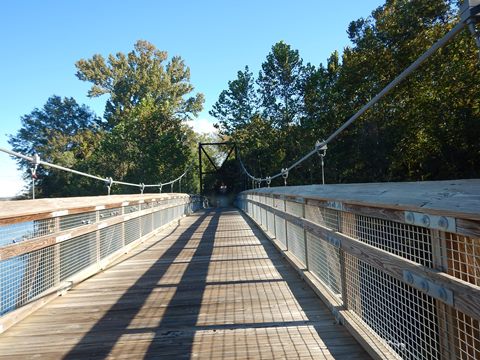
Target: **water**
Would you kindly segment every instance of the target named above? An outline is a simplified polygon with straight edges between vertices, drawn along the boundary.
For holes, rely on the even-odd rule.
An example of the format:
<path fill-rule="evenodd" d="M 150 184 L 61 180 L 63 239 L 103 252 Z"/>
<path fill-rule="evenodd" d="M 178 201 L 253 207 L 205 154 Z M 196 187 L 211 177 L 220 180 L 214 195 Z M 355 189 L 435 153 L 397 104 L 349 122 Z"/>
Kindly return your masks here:
<path fill-rule="evenodd" d="M 23 277 L 25 273 L 26 264 L 28 260 L 27 256 L 23 255 L 0 261 L 0 316 L 1 316 L 15 309 L 20 290 Z M 28 223 L 23 223 L 0 226 L 0 247 L 27 240 L 35 233 L 33 221 Z"/>

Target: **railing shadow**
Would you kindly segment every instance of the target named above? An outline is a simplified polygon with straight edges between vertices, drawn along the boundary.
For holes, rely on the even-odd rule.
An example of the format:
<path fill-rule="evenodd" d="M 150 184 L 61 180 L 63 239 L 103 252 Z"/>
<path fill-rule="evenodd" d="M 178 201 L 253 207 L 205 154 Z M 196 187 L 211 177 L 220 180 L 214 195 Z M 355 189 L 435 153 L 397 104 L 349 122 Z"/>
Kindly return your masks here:
<path fill-rule="evenodd" d="M 220 331 L 253 331 L 255 341 L 244 345 L 270 358 L 291 358 L 292 346 L 283 346 L 279 341 L 308 349 L 313 338 L 320 339 L 315 345 L 327 358 L 339 357 L 353 359 L 365 359 L 369 357 L 363 352 L 348 353 L 352 348 L 341 341 L 347 338 L 354 343 L 353 337 L 345 336 L 346 329 L 335 323 L 335 319 L 288 263 L 282 257 L 253 221 L 243 214 L 243 218 L 260 241 L 257 246 L 264 250 L 265 257 L 232 258 L 212 260 L 215 238 L 221 216 L 232 209 L 207 211 L 185 230 L 155 262 L 116 302 L 64 358 L 69 359 L 85 358 L 98 359 L 116 355 L 114 349 L 126 336 L 131 345 L 121 345 L 122 355 L 134 358 L 151 359 L 155 358 L 188 359 L 199 355 L 197 346 L 216 352 L 220 357 L 228 353 L 232 355 L 231 343 L 228 347 L 222 342 L 231 340 L 220 340 L 221 349 L 217 349 L 208 334 Z M 303 317 L 293 314 L 285 317 L 276 315 L 251 319 L 251 314 L 240 315 L 240 321 L 225 321 L 222 317 L 222 306 L 214 316 L 215 321 L 202 322 L 202 303 L 207 286 L 246 284 L 255 287 L 275 288 L 274 283 L 286 285 L 298 304 L 293 308 L 284 308 L 285 312 L 301 310 Z M 246 276 L 244 280 L 233 278 L 222 281 L 207 281 L 210 266 L 215 263 L 238 260 L 255 261 L 271 261 L 279 276 L 256 279 Z M 160 290 L 169 294 L 168 298 L 164 297 L 141 315 L 142 305 L 152 302 L 151 294 Z M 167 281 L 174 271 L 173 264 L 183 269 L 183 273 L 171 281 Z M 299 337 L 302 329 L 310 328 L 309 341 Z M 275 302 L 277 297 L 282 298 L 282 294 L 273 294 L 269 302 Z M 247 301 L 247 307 L 250 300 L 239 293 L 240 301 Z M 131 337 L 139 336 L 139 346 Z M 265 334 L 274 334 L 272 339 L 264 338 Z M 193 237 L 194 233 L 202 231 L 199 237 Z M 201 343 L 205 335 L 207 343 Z M 352 347 L 360 350 L 359 346 Z"/>
<path fill-rule="evenodd" d="M 311 325 L 325 346 L 324 355 L 329 358 L 367 359 L 371 357 L 360 346 L 343 326 L 338 323 L 333 315 L 312 290 L 301 278 L 280 252 L 275 247 L 255 222 L 242 212 L 239 211 L 243 218 L 254 231 L 255 235 L 261 240 L 260 242 L 265 252 L 277 271 L 285 282 L 307 319 L 298 325 Z M 311 300 L 312 294 L 316 300 L 318 307 L 312 306 Z M 347 344 L 341 341 L 342 338 L 349 339 Z M 352 349 L 357 349 L 358 353 L 351 353 Z M 276 356 L 281 357 L 284 355 L 278 352 Z M 302 285 L 298 286 L 298 280 L 302 281 Z M 348 347 L 352 344 L 358 345 L 353 347 Z M 292 282 L 292 277 L 297 280 Z M 293 321 L 291 325 L 296 325 Z"/>
<path fill-rule="evenodd" d="M 179 254 L 180 254 L 195 232 L 208 216 L 213 213 L 212 218 L 208 225 L 213 232 L 218 221 L 219 214 L 214 211 L 207 211 L 203 214 L 199 215 L 198 219 L 185 230 L 178 238 L 155 262 L 116 302 L 95 324 L 69 352 L 64 357 L 64 359 L 77 359 L 86 355 L 87 353 L 89 358 L 106 358 L 120 339 L 122 335 L 129 332 L 127 329 L 132 321 L 141 310 L 142 306 L 137 306 L 129 311 L 124 311 L 126 306 L 133 298 L 136 304 L 144 304 L 147 300 L 155 288 L 157 283 L 164 276 Z M 172 321 L 173 311 L 175 307 L 175 295 L 166 311 L 165 316 L 166 320 L 161 322 Z M 200 271 L 196 274 L 202 274 L 206 277 L 207 268 L 200 268 L 194 271 Z M 211 254 L 213 249 L 202 247 L 206 254 Z M 191 274 L 194 270 L 189 267 L 185 272 Z M 205 236 L 212 232 L 205 231 Z M 213 241 L 210 246 L 213 247 Z M 208 268 L 208 261 L 206 265 Z"/>

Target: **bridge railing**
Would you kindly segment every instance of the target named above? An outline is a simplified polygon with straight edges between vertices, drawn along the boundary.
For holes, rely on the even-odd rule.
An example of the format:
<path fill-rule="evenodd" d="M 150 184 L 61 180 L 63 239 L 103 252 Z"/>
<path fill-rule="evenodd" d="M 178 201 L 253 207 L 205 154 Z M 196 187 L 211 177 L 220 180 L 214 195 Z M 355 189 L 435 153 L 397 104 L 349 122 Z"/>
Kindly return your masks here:
<path fill-rule="evenodd" d="M 103 269 L 119 257 L 166 226 L 186 215 L 202 207 L 203 201 L 202 197 L 176 193 L 172 194 L 124 195 L 0 202 L 0 333 L 51 299 L 67 290 L 74 284 Z"/>
<path fill-rule="evenodd" d="M 480 353 L 480 180 L 420 183 L 307 186 L 256 189 L 241 193 L 237 199 L 237 205 L 258 224 L 314 288 L 336 316 L 376 358 L 390 357 L 408 359 L 479 359 Z"/>

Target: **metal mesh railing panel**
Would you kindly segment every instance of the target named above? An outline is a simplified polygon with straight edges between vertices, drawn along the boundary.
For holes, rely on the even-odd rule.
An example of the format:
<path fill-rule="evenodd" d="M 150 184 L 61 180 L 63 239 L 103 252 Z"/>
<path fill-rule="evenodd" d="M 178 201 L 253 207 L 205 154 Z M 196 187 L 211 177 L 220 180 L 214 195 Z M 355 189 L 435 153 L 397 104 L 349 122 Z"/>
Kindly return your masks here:
<path fill-rule="evenodd" d="M 262 208 L 260 208 L 261 219 L 261 223 L 264 229 L 267 229 L 267 213 L 266 209 Z"/>
<path fill-rule="evenodd" d="M 275 236 L 275 230 L 274 215 L 272 212 L 268 211 L 267 214 L 267 230 L 271 235 Z"/>
<path fill-rule="evenodd" d="M 286 212 L 293 215 L 300 217 L 303 217 L 303 204 L 298 203 L 291 201 L 286 201 Z"/>
<path fill-rule="evenodd" d="M 285 220 L 280 217 L 276 215 L 275 216 L 275 231 L 276 239 L 280 241 L 285 247 L 287 246 L 286 235 L 286 224 Z"/>
<path fill-rule="evenodd" d="M 140 238 L 140 218 L 134 218 L 136 219 L 132 219 L 125 222 L 125 243 L 128 244 Z"/>
<path fill-rule="evenodd" d="M 456 358 L 462 360 L 475 360 L 480 359 L 480 325 L 479 320 L 474 319 L 471 317 L 466 315 L 459 311 L 452 309 L 451 316 L 453 323 L 455 347 L 456 349 Z"/>
<path fill-rule="evenodd" d="M 22 306 L 43 292 L 56 285 L 59 280 L 55 278 L 54 265 L 54 252 L 57 245 L 11 258 L 4 261 L 0 262 L 0 289 L 2 289 L 0 296 L 0 314 L 6 313 Z"/>
<path fill-rule="evenodd" d="M 96 223 L 96 212 L 85 212 L 87 213 L 82 213 L 63 216 L 59 217 L 59 230 L 66 230 L 86 225 Z"/>
<path fill-rule="evenodd" d="M 273 201 L 274 203 L 274 207 L 278 209 L 279 210 L 284 211 L 285 209 L 285 201 L 281 199 L 276 198 L 275 197 Z"/>
<path fill-rule="evenodd" d="M 140 208 L 139 205 L 129 205 L 124 207 L 124 214 L 127 214 L 132 213 L 138 211 L 139 211 Z"/>
<path fill-rule="evenodd" d="M 341 232 L 353 237 L 363 242 L 420 264 L 424 266 L 432 267 L 432 241 L 429 229 L 413 225 L 396 222 L 367 216 L 350 214 L 342 218 Z"/>
<path fill-rule="evenodd" d="M 107 209 L 99 210 L 99 218 L 100 220 L 104 220 L 113 217 L 118 216 L 122 214 L 122 208 L 114 208 L 110 209 Z"/>
<path fill-rule="evenodd" d="M 56 230 L 56 219 L 46 219 L 44 220 L 40 220 L 4 225 L 0 225 L 0 246 L 2 246 L 20 242 L 47 235 L 54 233 Z"/>
<path fill-rule="evenodd" d="M 141 217 L 142 231 L 142 236 L 143 236 L 153 231 L 152 230 L 153 223 L 152 214 L 146 214 Z"/>
<path fill-rule="evenodd" d="M 288 250 L 290 251 L 300 260 L 304 263 L 306 263 L 305 254 L 305 234 L 303 228 L 300 227 L 289 222 L 287 222 L 287 228 Z"/>
<path fill-rule="evenodd" d="M 445 233 L 446 258 L 447 266 L 447 273 L 457 278 L 475 285 L 480 286 L 480 238 L 473 238 L 450 233 Z"/>
<path fill-rule="evenodd" d="M 305 209 L 305 218 L 313 222 L 333 230 L 338 231 L 339 229 L 339 211 L 337 210 L 315 206 L 306 204 Z"/>
<path fill-rule="evenodd" d="M 345 254 L 345 268 L 347 307 L 351 310 L 403 359 L 440 359 L 439 327 L 435 300 L 429 296 L 411 287 L 349 254 Z"/>
<path fill-rule="evenodd" d="M 82 235 L 65 242 L 60 243 L 60 280 L 62 281 L 89 266 L 97 262 L 97 239 L 96 232 L 87 234 Z"/>
<path fill-rule="evenodd" d="M 100 258 L 102 259 L 119 249 L 123 246 L 122 231 L 122 224 L 117 224 L 112 226 L 107 227 L 100 230 Z"/>
<path fill-rule="evenodd" d="M 157 211 L 152 214 L 153 220 L 153 225 L 154 229 L 156 229 L 162 226 L 163 224 L 162 222 L 161 211 Z"/>
<path fill-rule="evenodd" d="M 340 295 L 342 291 L 341 286 L 341 273 L 340 250 L 329 243 L 310 233 L 307 233 L 308 259 L 309 270 L 314 274 L 335 294 Z"/>

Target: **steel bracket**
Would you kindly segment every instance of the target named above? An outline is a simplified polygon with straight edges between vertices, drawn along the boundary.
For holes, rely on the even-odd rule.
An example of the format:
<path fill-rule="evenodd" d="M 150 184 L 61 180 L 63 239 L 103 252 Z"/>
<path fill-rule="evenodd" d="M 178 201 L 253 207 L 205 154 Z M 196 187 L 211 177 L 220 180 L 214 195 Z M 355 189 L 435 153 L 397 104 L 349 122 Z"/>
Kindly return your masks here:
<path fill-rule="evenodd" d="M 427 294 L 436 299 L 440 300 L 448 305 L 453 306 L 453 301 L 454 296 L 452 291 L 433 282 L 417 274 L 411 272 L 407 270 L 403 270 L 403 279 L 406 283 L 415 288 Z"/>
<path fill-rule="evenodd" d="M 442 216 L 426 214 L 417 212 L 405 211 L 405 223 L 415 225 L 432 229 L 440 230 L 441 231 L 456 232 L 456 222 L 455 218 L 451 217 Z"/>

